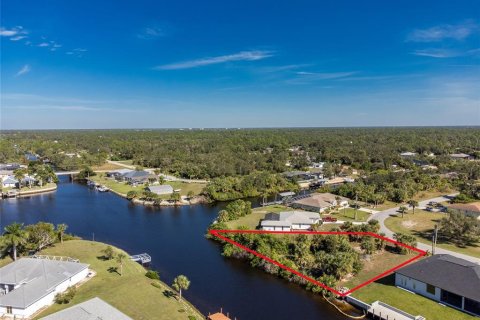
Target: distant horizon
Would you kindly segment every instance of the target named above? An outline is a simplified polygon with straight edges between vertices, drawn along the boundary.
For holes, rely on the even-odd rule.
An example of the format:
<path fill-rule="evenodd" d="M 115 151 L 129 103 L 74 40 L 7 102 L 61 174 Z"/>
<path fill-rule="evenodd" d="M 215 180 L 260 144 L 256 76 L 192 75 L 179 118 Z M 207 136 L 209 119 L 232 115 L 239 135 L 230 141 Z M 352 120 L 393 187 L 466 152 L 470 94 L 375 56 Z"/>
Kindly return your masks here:
<path fill-rule="evenodd" d="M 1 2 L 0 34 L 1 48 L 0 129 L 186 128 L 341 127 L 447 126 L 480 125 L 480 2 L 475 0 L 456 2 L 441 0 L 390 2 L 375 0 L 371 2 L 336 1 L 332 2 L 299 0 L 295 4 L 268 0 L 262 2 L 247 0 L 238 3 L 215 0 L 207 3 L 185 0 L 164 3 L 150 0 L 140 0 L 134 3 L 113 1 L 47 1 L 21 0 Z"/>
<path fill-rule="evenodd" d="M 150 128 L 146 127 L 142 128 L 141 127 L 135 128 L 41 128 L 21 129 L 17 128 L 11 129 L 0 129 L 0 132 L 7 131 L 84 131 L 93 131 L 98 130 L 102 131 L 115 130 L 124 130 L 145 131 L 149 130 L 153 131 L 158 130 L 178 130 L 182 131 L 223 130 L 244 130 L 267 129 L 370 129 L 383 128 L 387 129 L 404 128 L 476 128 L 480 128 L 480 124 L 475 124 L 473 125 L 435 125 L 423 126 L 419 125 L 415 126 L 407 126 L 409 125 L 401 126 L 335 126 L 329 127 L 325 126 L 321 127 L 314 127 L 308 126 L 302 127 L 298 126 L 284 127 L 193 127 L 189 128 L 185 127 L 164 127 Z"/>

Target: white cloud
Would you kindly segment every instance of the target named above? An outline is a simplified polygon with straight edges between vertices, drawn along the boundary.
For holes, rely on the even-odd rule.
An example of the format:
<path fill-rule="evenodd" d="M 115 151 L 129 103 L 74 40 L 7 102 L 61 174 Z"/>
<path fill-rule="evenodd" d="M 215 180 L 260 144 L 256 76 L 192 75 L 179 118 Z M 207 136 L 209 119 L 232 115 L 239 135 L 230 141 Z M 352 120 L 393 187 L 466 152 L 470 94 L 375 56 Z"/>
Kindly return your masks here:
<path fill-rule="evenodd" d="M 254 61 L 264 59 L 273 56 L 273 52 L 269 51 L 257 50 L 252 51 L 244 51 L 237 53 L 233 54 L 214 57 L 210 57 L 193 60 L 163 65 L 154 67 L 154 69 L 159 70 L 170 70 L 183 69 L 194 68 L 204 66 L 229 62 L 236 61 Z"/>
<path fill-rule="evenodd" d="M 19 35 L 15 36 L 10 38 L 11 41 L 17 41 L 21 40 L 25 38 L 27 38 L 27 36 Z"/>
<path fill-rule="evenodd" d="M 50 44 L 46 42 L 41 42 L 43 43 L 38 44 L 38 47 L 48 47 Z"/>
<path fill-rule="evenodd" d="M 166 32 L 164 28 L 156 27 L 146 27 L 148 28 L 144 28 L 141 32 L 137 34 L 137 37 L 141 39 L 152 39 L 166 36 Z"/>
<path fill-rule="evenodd" d="M 425 29 L 416 29 L 409 34 L 406 41 L 419 42 L 437 42 L 442 41 L 447 39 L 451 39 L 459 41 L 465 39 L 474 33 L 480 30 L 479 26 L 471 21 L 467 21 L 467 22 L 455 25 L 440 25 Z"/>
<path fill-rule="evenodd" d="M 19 76 L 29 73 L 31 70 L 31 69 L 30 65 L 27 64 L 25 65 L 14 75 L 18 77 Z"/>
<path fill-rule="evenodd" d="M 88 51 L 87 49 L 81 48 L 76 48 L 74 49 L 65 53 L 68 55 L 72 55 L 80 58 L 83 57 L 84 53 Z"/>
<path fill-rule="evenodd" d="M 20 35 L 25 35 L 29 33 L 25 31 L 22 26 L 17 26 L 10 29 L 8 29 L 4 27 L 0 27 L 0 36 L 11 37 L 17 36 Z"/>
<path fill-rule="evenodd" d="M 412 54 L 419 56 L 431 57 L 436 58 L 448 58 L 459 57 L 472 56 L 476 56 L 480 54 L 480 48 L 463 51 L 459 50 L 447 49 L 438 49 L 432 48 L 434 49 L 429 49 L 415 50 Z"/>
<path fill-rule="evenodd" d="M 348 72 L 309 72 L 302 71 L 295 73 L 299 76 L 295 79 L 301 81 L 299 82 L 306 81 L 326 80 L 333 79 L 345 78 L 358 73 L 354 71 Z"/>

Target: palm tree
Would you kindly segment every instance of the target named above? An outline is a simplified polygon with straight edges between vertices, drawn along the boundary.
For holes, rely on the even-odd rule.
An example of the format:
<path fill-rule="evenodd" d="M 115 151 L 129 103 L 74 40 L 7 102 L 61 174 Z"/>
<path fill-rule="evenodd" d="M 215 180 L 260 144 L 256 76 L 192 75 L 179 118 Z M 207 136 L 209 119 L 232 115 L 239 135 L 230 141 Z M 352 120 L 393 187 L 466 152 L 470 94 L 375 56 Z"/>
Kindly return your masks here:
<path fill-rule="evenodd" d="M 125 260 L 127 257 L 127 255 L 121 252 L 117 254 L 116 261 L 119 263 L 120 267 L 120 274 L 122 277 L 123 273 L 123 264 Z"/>
<path fill-rule="evenodd" d="M 408 203 L 413 209 L 413 215 L 415 212 L 415 208 L 419 205 L 418 201 L 412 199 L 408 201 Z"/>
<path fill-rule="evenodd" d="M 402 214 L 402 218 L 404 217 L 404 213 L 408 210 L 407 209 L 405 206 L 401 206 L 398 211 Z"/>
<path fill-rule="evenodd" d="M 174 280 L 172 286 L 175 290 L 179 292 L 179 300 L 183 299 L 182 298 L 182 290 L 186 290 L 188 289 L 190 284 L 190 281 L 186 276 L 182 275 L 178 275 Z"/>
<path fill-rule="evenodd" d="M 14 223 L 10 225 L 9 225 L 4 228 L 5 231 L 3 235 L 5 240 L 8 246 L 12 248 L 13 256 L 13 257 L 14 262 L 17 258 L 17 247 L 20 245 L 24 244 L 26 242 L 27 234 L 23 227 L 23 224 L 18 223 Z"/>
<path fill-rule="evenodd" d="M 66 224 L 58 224 L 57 227 L 57 232 L 59 236 L 61 243 L 63 243 L 63 237 L 67 228 L 68 228 L 68 225 Z"/>

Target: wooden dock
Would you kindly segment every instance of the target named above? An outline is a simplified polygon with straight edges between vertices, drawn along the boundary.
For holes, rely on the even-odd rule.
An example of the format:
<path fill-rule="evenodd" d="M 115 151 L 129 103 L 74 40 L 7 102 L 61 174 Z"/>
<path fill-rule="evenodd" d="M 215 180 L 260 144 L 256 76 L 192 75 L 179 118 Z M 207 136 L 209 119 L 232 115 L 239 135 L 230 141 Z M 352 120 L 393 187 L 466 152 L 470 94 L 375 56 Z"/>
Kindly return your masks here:
<path fill-rule="evenodd" d="M 141 253 L 143 254 L 134 255 L 130 256 L 130 258 L 133 262 L 134 261 L 141 263 L 142 265 L 150 263 L 152 259 L 151 260 L 151 256 L 146 253 Z"/>

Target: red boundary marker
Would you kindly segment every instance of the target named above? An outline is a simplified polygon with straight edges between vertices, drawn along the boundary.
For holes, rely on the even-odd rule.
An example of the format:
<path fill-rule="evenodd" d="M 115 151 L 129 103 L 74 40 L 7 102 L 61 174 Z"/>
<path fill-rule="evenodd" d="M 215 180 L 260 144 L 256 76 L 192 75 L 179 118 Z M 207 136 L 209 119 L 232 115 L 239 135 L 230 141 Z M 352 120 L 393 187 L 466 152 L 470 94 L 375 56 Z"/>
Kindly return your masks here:
<path fill-rule="evenodd" d="M 209 233 L 218 238 L 223 240 L 267 261 L 300 277 L 316 285 L 324 288 L 340 296 L 345 296 L 361 288 L 378 279 L 387 275 L 413 261 L 418 259 L 426 254 L 428 252 L 422 250 L 391 239 L 371 232 L 340 232 L 328 231 L 322 232 L 318 231 L 277 231 L 255 230 L 209 230 Z M 278 262 L 256 251 L 242 245 L 221 234 L 309 234 L 332 235 L 357 235 L 374 237 L 409 249 L 419 253 L 419 254 L 412 258 L 360 284 L 346 292 L 342 293 L 324 284 L 301 273 Z"/>

